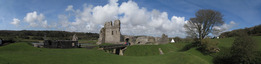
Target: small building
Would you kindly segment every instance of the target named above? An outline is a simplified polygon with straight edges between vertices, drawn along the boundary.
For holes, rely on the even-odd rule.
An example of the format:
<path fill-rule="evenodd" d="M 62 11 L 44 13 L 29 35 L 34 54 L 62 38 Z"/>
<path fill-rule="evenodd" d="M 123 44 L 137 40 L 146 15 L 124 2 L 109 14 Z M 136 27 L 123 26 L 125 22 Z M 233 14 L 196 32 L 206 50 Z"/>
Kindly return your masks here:
<path fill-rule="evenodd" d="M 78 41 L 66 40 L 45 40 L 44 43 L 44 47 L 47 48 L 77 48 L 78 46 Z"/>

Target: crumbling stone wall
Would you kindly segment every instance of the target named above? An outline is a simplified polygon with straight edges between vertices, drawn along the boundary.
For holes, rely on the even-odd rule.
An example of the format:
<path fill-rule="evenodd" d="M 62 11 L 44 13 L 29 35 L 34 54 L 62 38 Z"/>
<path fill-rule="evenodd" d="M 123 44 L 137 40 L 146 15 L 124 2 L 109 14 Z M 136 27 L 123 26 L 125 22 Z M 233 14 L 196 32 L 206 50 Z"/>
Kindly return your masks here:
<path fill-rule="evenodd" d="M 136 40 L 136 44 L 146 44 L 148 42 L 148 38 L 144 36 L 140 36 L 142 37 L 138 37 Z"/>
<path fill-rule="evenodd" d="M 120 31 L 120 20 L 115 20 L 113 25 L 112 22 L 113 21 L 108 22 L 107 21 L 102 29 L 101 29 L 99 38 L 97 44 L 108 43 L 119 44 L 121 42 L 122 38 L 120 37 L 122 37 Z"/>
<path fill-rule="evenodd" d="M 100 30 L 99 39 L 98 37 L 98 42 L 95 44 L 100 44 L 105 43 L 105 28 L 103 28 Z"/>
<path fill-rule="evenodd" d="M 158 42 L 160 44 L 164 44 L 169 43 L 169 40 L 167 35 L 163 34 L 162 33 L 162 37 L 158 39 L 157 43 Z"/>
<path fill-rule="evenodd" d="M 72 40 L 73 41 L 78 41 L 78 36 L 77 38 L 76 34 L 74 34 Z"/>
<path fill-rule="evenodd" d="M 129 43 L 134 44 L 135 44 L 136 38 L 137 37 L 132 36 L 128 36 L 124 35 L 123 38 L 124 40 L 120 42 L 128 42 L 125 40 L 129 39 L 128 40 Z"/>

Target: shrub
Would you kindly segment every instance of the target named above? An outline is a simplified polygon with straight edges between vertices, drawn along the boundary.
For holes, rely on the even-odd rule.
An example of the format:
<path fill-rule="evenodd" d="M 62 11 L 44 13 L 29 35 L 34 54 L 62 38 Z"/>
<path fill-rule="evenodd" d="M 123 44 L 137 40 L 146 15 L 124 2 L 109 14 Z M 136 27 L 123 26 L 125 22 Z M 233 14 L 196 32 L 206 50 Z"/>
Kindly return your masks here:
<path fill-rule="evenodd" d="M 256 64 L 261 64 L 261 51 L 257 51 L 259 52 L 256 52 L 256 56 L 255 60 L 254 60 Z"/>
<path fill-rule="evenodd" d="M 261 62 L 260 63 L 261 57 L 261 53 L 256 51 L 255 52 L 257 45 L 256 47 L 256 42 L 249 36 L 248 36 L 246 32 L 239 32 L 237 33 L 238 37 L 234 40 L 234 42 L 231 47 L 229 52 L 223 53 L 223 52 L 218 55 L 219 56 L 214 57 L 214 63 L 217 64 L 260 64 Z"/>
<path fill-rule="evenodd" d="M 238 64 L 242 63 L 247 64 L 256 63 L 254 62 L 255 60 L 255 50 L 257 46 L 256 45 L 256 44 L 252 38 L 245 33 L 241 32 L 243 33 L 239 33 L 239 36 L 237 37 L 232 45 L 231 50 L 230 52 L 232 56 L 231 58 L 234 58 L 232 62 Z"/>
<path fill-rule="evenodd" d="M 175 37 L 174 40 L 175 42 L 179 42 L 183 40 L 179 37 Z"/>
<path fill-rule="evenodd" d="M 213 63 L 216 64 L 233 64 L 235 63 L 231 63 L 232 58 L 231 60 L 230 48 L 222 47 L 219 48 L 223 50 L 216 54 L 211 55 L 213 56 Z"/>
<path fill-rule="evenodd" d="M 208 38 L 204 38 L 206 39 L 201 40 L 201 47 L 199 48 L 203 53 L 207 53 L 206 54 L 219 52 L 219 48 L 217 47 L 218 43 L 218 41 Z"/>

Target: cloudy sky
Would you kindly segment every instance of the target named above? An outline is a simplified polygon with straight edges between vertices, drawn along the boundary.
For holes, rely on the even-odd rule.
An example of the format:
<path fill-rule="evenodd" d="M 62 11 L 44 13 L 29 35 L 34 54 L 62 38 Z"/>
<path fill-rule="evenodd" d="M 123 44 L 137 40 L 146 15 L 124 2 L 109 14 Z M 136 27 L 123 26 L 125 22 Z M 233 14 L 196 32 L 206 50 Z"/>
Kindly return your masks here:
<path fill-rule="evenodd" d="M 249 27 L 261 24 L 261 0 L 119 0 L 121 1 L 115 0 L 0 0 L 0 30 L 59 30 L 75 32 L 91 32 L 98 33 L 103 26 L 105 22 L 120 19 L 122 24 L 121 25 L 121 33 L 124 35 L 138 35 L 161 36 L 163 33 L 173 37 L 177 36 L 182 37 L 186 36 L 185 30 L 183 26 L 190 18 L 195 17 L 194 13 L 201 9 L 210 9 L 214 10 L 219 11 L 224 15 L 225 24 L 221 26 L 216 26 L 220 29 L 224 29 L 226 31 L 242 28 Z"/>

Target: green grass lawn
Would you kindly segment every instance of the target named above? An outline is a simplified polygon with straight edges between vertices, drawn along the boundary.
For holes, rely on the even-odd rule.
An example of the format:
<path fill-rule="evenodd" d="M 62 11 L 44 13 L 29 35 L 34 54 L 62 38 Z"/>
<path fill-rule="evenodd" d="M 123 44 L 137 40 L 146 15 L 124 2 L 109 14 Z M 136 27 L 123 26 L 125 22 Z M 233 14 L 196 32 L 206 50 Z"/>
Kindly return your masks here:
<path fill-rule="evenodd" d="M 188 54 L 183 52 L 174 52 L 168 53 L 164 55 L 143 56 L 121 56 L 113 54 L 106 53 L 100 50 L 92 49 L 77 48 L 73 49 L 55 49 L 39 48 L 35 48 L 31 46 L 26 43 L 15 43 L 6 46 L 0 47 L 0 63 L 5 64 L 106 64 L 123 64 L 121 63 L 128 64 L 174 64 L 172 63 L 181 64 L 189 64 L 193 63 L 202 64 L 207 64 L 209 63 L 204 60 L 201 60 L 200 58 L 193 55 Z"/>
<path fill-rule="evenodd" d="M 82 39 L 77 41 L 80 43 L 85 43 L 96 44 L 97 40 L 88 40 Z"/>
<path fill-rule="evenodd" d="M 231 47 L 234 41 L 235 37 L 231 37 L 229 38 L 225 38 L 217 39 L 220 43 L 219 42 L 218 47 L 223 48 L 227 48 L 227 49 Z M 253 40 L 257 43 L 257 48 L 260 52 L 261 50 L 261 36 L 252 36 Z"/>
<path fill-rule="evenodd" d="M 125 52 L 124 54 L 127 56 L 149 56 L 158 55 L 160 54 L 159 49 L 160 47 L 165 54 L 167 53 L 174 52 L 178 52 L 181 48 L 187 44 L 188 43 L 171 43 L 169 44 L 154 45 L 137 45 L 129 46 Z"/>
<path fill-rule="evenodd" d="M 24 42 L 19 42 L 21 43 L 15 43 L 0 47 L 0 64 L 212 64 L 212 61 L 213 57 L 209 55 L 204 55 L 195 48 L 191 48 L 190 50 L 184 51 L 180 51 L 184 46 L 188 44 L 189 43 L 174 43 L 170 44 L 154 45 L 139 45 L 129 46 L 125 52 L 123 56 L 107 53 L 101 50 L 93 49 L 78 48 L 66 49 L 58 49 L 38 48 L 32 47 L 32 46 Z M 221 52 L 223 51 L 222 49 L 226 49 L 230 48 L 234 40 L 234 38 L 224 38 L 220 39 L 216 39 L 220 42 L 218 46 L 221 47 Z M 261 36 L 256 36 L 252 38 L 257 42 L 259 46 L 261 45 Z M 163 49 L 164 55 L 160 55 L 159 52 L 158 48 L 159 48 Z M 258 47 L 260 51 L 261 49 L 260 47 L 259 47 Z M 218 54 L 220 53 L 216 53 L 214 54 Z"/>
<path fill-rule="evenodd" d="M 261 36 L 257 36 L 253 37 L 253 38 L 257 44 L 258 50 L 261 51 Z"/>
<path fill-rule="evenodd" d="M 184 57 L 183 55 L 189 55 L 191 57 L 185 57 L 187 58 L 191 60 L 191 61 L 195 60 L 192 58 L 197 58 L 199 60 L 206 62 L 208 64 L 212 64 L 212 57 L 208 55 L 204 55 L 195 48 L 189 49 L 191 50 L 181 52 L 180 50 L 187 44 L 189 43 L 172 43 L 174 44 L 170 44 L 156 45 L 135 45 L 127 48 L 127 49 L 124 54 L 127 56 L 151 56 L 160 55 L 158 48 L 161 48 L 165 54 L 174 54 L 178 55 L 174 57 L 176 58 L 180 58 Z M 179 54 L 184 54 L 182 55 L 181 55 Z M 182 60 L 181 62 L 183 62 Z"/>

